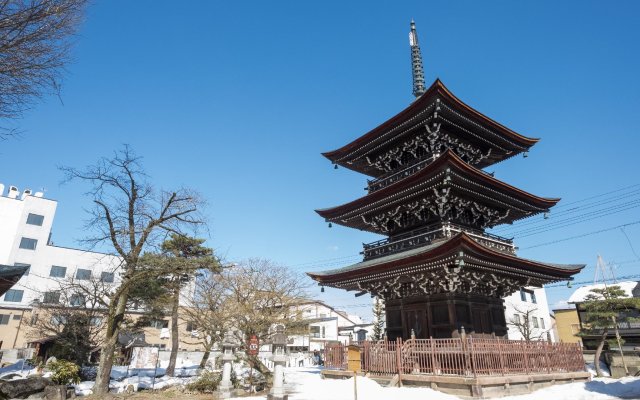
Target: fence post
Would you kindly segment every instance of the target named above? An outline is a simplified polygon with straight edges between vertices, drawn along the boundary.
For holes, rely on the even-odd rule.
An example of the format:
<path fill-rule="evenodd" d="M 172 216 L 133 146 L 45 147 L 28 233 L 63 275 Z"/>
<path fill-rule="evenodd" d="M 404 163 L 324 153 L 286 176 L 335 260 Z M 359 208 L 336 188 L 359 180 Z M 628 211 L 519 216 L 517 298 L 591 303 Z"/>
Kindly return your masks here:
<path fill-rule="evenodd" d="M 398 380 L 398 384 L 401 388 L 402 386 L 402 361 L 401 363 L 402 358 L 401 354 L 402 350 L 402 340 L 401 338 L 397 338 L 396 343 L 396 348 L 397 366 Z"/>
<path fill-rule="evenodd" d="M 543 350 L 545 357 L 547 368 L 547 373 L 551 373 L 551 361 L 549 355 L 549 351 L 554 351 L 552 343 L 544 342 L 543 349 Z"/>
<path fill-rule="evenodd" d="M 528 374 L 529 374 L 529 367 L 528 346 L 528 342 L 526 341 L 521 341 L 522 346 L 523 350 L 525 365 L 525 373 Z"/>
<path fill-rule="evenodd" d="M 436 374 L 436 368 L 435 349 L 435 345 L 434 340 L 430 335 L 430 338 L 431 356 L 432 372 L 435 377 Z"/>
<path fill-rule="evenodd" d="M 501 341 L 503 340 L 501 339 L 497 339 L 497 344 L 499 356 L 500 364 L 501 368 L 502 376 L 505 376 L 506 373 L 504 356 Z"/>
<path fill-rule="evenodd" d="M 363 346 L 363 356 L 362 368 L 365 373 L 368 372 L 369 362 L 369 350 L 370 342 L 368 341 L 364 341 Z"/>
<path fill-rule="evenodd" d="M 471 356 L 471 367 L 474 378 L 477 376 L 476 373 L 476 367 L 474 347 L 473 342 L 473 338 L 469 336 L 468 342 L 468 346 L 470 350 Z"/>

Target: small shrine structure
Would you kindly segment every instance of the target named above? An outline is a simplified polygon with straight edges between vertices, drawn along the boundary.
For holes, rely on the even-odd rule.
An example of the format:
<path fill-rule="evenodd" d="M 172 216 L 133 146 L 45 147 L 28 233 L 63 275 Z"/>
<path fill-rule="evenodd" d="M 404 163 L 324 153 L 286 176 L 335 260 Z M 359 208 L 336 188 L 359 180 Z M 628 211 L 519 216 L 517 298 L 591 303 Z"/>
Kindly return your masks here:
<path fill-rule="evenodd" d="M 369 176 L 366 195 L 343 205 L 316 211 L 326 222 L 384 235 L 385 239 L 363 245 L 364 261 L 343 268 L 307 274 L 321 285 L 355 291 L 357 295 L 370 294 L 384 299 L 386 308 L 386 335 L 389 340 L 415 338 L 458 338 L 462 329 L 476 337 L 506 337 L 507 327 L 502 298 L 528 286 L 541 286 L 548 283 L 569 280 L 583 268 L 583 264 L 559 264 L 520 258 L 512 239 L 488 233 L 487 229 L 549 211 L 561 199 L 540 197 L 505 183 L 482 169 L 528 151 L 540 140 L 521 135 L 482 114 L 460 100 L 438 79 L 425 89 L 422 61 L 415 25 L 412 20 L 410 36 L 415 101 L 396 115 L 343 147 L 322 154 L 334 164 Z"/>

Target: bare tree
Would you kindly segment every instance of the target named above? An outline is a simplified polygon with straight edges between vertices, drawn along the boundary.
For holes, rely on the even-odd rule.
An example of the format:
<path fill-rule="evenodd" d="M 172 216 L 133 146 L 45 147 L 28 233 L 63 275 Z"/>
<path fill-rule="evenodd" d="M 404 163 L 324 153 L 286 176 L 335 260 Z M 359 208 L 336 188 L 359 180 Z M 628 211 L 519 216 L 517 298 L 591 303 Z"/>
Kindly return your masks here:
<path fill-rule="evenodd" d="M 18 119 L 33 101 L 48 92 L 58 92 L 64 65 L 69 61 L 70 39 L 76 31 L 82 16 L 87 0 L 0 0 L 0 119 Z M 0 140 L 16 132 L 15 130 L 1 125 L 0 130 Z"/>
<path fill-rule="evenodd" d="M 149 182 L 140 162 L 141 160 L 127 145 L 121 150 L 117 151 L 112 158 L 103 158 L 96 164 L 81 170 L 68 167 L 60 168 L 65 172 L 67 180 L 79 180 L 90 184 L 91 188 L 88 194 L 93 200 L 94 204 L 86 228 L 89 236 L 83 241 L 92 247 L 107 243 L 123 261 L 120 282 L 109 295 L 107 308 L 105 337 L 101 350 L 99 369 L 94 391 L 97 395 L 105 395 L 108 391 L 109 379 L 119 334 L 124 320 L 130 293 L 137 283 L 150 277 L 171 274 L 171 270 L 164 270 L 152 262 L 146 263 L 143 256 L 145 251 L 150 251 L 161 243 L 168 233 L 183 235 L 204 223 L 200 210 L 204 204 L 195 192 L 183 188 L 175 191 L 155 190 Z"/>
<path fill-rule="evenodd" d="M 102 343 L 107 305 L 107 300 L 111 285 L 97 278 L 93 278 L 80 280 L 72 278 L 58 282 L 58 287 L 42 293 L 40 298 L 35 301 L 27 336 L 34 339 L 49 338 L 55 338 L 55 343 L 52 354 L 56 357 L 73 361 L 80 365 L 87 363 L 91 352 Z"/>
<path fill-rule="evenodd" d="M 192 340 L 203 345 L 205 351 L 199 367 L 204 368 L 215 344 L 221 342 L 226 332 L 233 328 L 233 309 L 225 275 L 207 273 L 196 280 L 194 295 L 187 298 L 187 303 L 183 313 L 191 327 Z"/>
<path fill-rule="evenodd" d="M 261 342 L 270 338 L 272 327 L 276 324 L 284 325 L 288 333 L 298 333 L 307 328 L 309 324 L 302 319 L 300 305 L 307 298 L 305 290 L 308 286 L 305 280 L 298 274 L 285 267 L 264 259 L 253 258 L 240 262 L 233 268 L 223 271 L 222 275 L 226 282 L 227 288 L 231 297 L 229 303 L 233 313 L 233 325 L 244 344 L 251 335 L 256 335 Z"/>
<path fill-rule="evenodd" d="M 272 333 L 272 327 L 277 324 L 283 324 L 289 334 L 305 332 L 308 328 L 308 321 L 303 320 L 301 303 L 305 302 L 307 285 L 303 277 L 285 267 L 263 259 L 251 259 L 240 262 L 231 268 L 225 268 L 218 274 L 209 274 L 198 281 L 196 295 L 187 310 L 190 320 L 196 325 L 200 339 L 206 351 L 210 351 L 214 343 L 218 342 L 226 332 L 234 332 L 242 347 L 246 347 L 247 339 L 254 334 L 262 342 L 268 342 Z M 260 364 L 257 359 L 253 359 L 254 366 Z"/>
<path fill-rule="evenodd" d="M 522 337 L 526 342 L 537 340 L 541 340 L 545 339 L 550 327 L 549 328 L 543 327 L 543 319 L 536 316 L 538 309 L 534 307 L 522 309 L 518 307 L 514 306 L 515 313 L 511 320 L 507 322 L 507 325 L 514 328 Z"/>

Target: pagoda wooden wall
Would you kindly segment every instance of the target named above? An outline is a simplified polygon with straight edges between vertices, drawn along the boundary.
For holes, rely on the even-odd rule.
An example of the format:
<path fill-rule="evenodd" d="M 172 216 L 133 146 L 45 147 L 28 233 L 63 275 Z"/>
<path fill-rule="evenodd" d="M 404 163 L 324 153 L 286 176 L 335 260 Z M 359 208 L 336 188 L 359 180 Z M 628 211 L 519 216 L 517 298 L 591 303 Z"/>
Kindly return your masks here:
<path fill-rule="evenodd" d="M 444 338 L 459 337 L 461 327 L 464 326 L 466 333 L 479 337 L 505 337 L 507 333 L 503 300 L 498 298 L 471 295 L 451 294 L 439 294 L 396 299 L 385 299 L 387 335 L 388 340 L 394 340 L 399 337 L 408 340 L 411 336 L 411 330 L 414 330 L 416 338 Z"/>

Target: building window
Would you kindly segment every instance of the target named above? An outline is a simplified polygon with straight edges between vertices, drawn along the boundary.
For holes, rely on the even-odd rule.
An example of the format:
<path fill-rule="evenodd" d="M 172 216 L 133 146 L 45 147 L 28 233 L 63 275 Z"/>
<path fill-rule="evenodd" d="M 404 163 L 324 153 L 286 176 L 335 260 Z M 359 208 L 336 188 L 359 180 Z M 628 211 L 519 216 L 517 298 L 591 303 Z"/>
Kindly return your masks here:
<path fill-rule="evenodd" d="M 14 263 L 14 266 L 21 267 L 28 267 L 23 276 L 28 276 L 30 271 L 30 266 L 32 265 L 23 263 L 16 263 L 18 262 Z"/>
<path fill-rule="evenodd" d="M 55 304 L 59 303 L 60 299 L 60 292 L 58 291 L 48 291 L 50 292 L 45 292 L 43 298 L 43 303 L 48 304 Z"/>
<path fill-rule="evenodd" d="M 102 317 L 97 317 L 95 316 L 90 318 L 90 324 L 93 326 L 100 326 L 102 323 Z"/>
<path fill-rule="evenodd" d="M 320 327 L 318 326 L 310 326 L 310 336 L 315 338 L 319 338 L 320 336 Z"/>
<path fill-rule="evenodd" d="M 62 325 L 66 324 L 67 320 L 66 316 L 60 315 L 53 315 L 51 318 L 51 323 L 54 325 Z"/>
<path fill-rule="evenodd" d="M 526 294 L 525 290 L 521 288 L 520 291 L 520 293 L 521 301 L 526 302 Z"/>
<path fill-rule="evenodd" d="M 540 325 L 541 329 L 545 329 L 545 323 L 543 318 L 540 318 Z"/>
<path fill-rule="evenodd" d="M 158 329 L 168 328 L 169 326 L 169 321 L 165 320 L 151 320 L 149 323 L 149 327 L 155 328 Z"/>
<path fill-rule="evenodd" d="M 536 295 L 535 297 L 535 292 L 531 291 L 530 293 L 531 301 L 532 303 L 537 304 Z"/>
<path fill-rule="evenodd" d="M 20 243 L 19 247 L 22 249 L 35 250 L 37 245 L 38 240 L 32 238 L 22 237 Z"/>
<path fill-rule="evenodd" d="M 4 301 L 11 302 L 21 302 L 23 297 L 24 291 L 22 290 L 9 289 L 5 294 L 4 299 Z"/>
<path fill-rule="evenodd" d="M 81 280 L 90 280 L 91 278 L 91 270 L 83 269 L 77 269 L 76 274 L 76 279 Z"/>
<path fill-rule="evenodd" d="M 322 338 L 325 338 L 325 328 L 326 327 L 322 326 Z"/>
<path fill-rule="evenodd" d="M 0 314 L 0 325 L 8 325 L 10 319 L 10 315 L 6 314 Z"/>
<path fill-rule="evenodd" d="M 29 212 L 28 217 L 26 223 L 31 225 L 42 226 L 43 224 L 44 217 L 45 216 L 36 214 L 30 213 Z"/>
<path fill-rule="evenodd" d="M 21 320 L 22 318 L 22 316 L 17 314 L 16 314 L 14 315 L 13 316 L 13 320 Z"/>
<path fill-rule="evenodd" d="M 81 294 L 72 294 L 70 298 L 69 302 L 71 306 L 77 307 L 85 305 L 86 303 L 85 297 Z"/>
<path fill-rule="evenodd" d="M 58 266 L 52 266 L 50 272 L 50 277 L 60 278 L 64 278 L 66 275 L 66 267 Z"/>
<path fill-rule="evenodd" d="M 535 328 L 539 328 L 538 319 L 536 317 L 532 317 L 533 327 Z"/>
<path fill-rule="evenodd" d="M 192 332 L 197 330 L 197 326 L 194 322 L 190 321 L 188 323 L 187 321 L 186 330 L 188 332 Z"/>
<path fill-rule="evenodd" d="M 102 282 L 113 283 L 114 281 L 114 273 L 112 272 L 102 272 L 101 275 L 101 280 Z"/>

